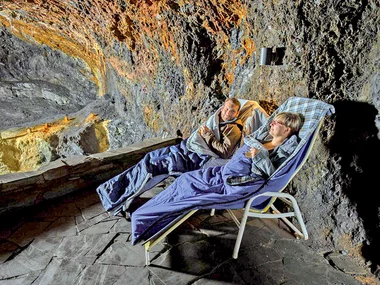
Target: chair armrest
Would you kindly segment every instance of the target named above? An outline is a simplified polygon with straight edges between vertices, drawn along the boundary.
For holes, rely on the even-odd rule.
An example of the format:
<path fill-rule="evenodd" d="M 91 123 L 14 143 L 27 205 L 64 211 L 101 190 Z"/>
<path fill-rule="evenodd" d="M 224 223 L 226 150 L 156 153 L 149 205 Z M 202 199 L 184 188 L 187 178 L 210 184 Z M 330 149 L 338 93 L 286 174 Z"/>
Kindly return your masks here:
<path fill-rule="evenodd" d="M 277 192 L 264 192 L 249 199 L 246 204 L 245 207 L 249 209 L 250 208 L 253 201 L 259 197 L 268 197 L 285 198 L 290 200 L 294 203 L 292 204 L 296 204 L 296 202 L 295 198 L 291 195 L 287 193 Z"/>

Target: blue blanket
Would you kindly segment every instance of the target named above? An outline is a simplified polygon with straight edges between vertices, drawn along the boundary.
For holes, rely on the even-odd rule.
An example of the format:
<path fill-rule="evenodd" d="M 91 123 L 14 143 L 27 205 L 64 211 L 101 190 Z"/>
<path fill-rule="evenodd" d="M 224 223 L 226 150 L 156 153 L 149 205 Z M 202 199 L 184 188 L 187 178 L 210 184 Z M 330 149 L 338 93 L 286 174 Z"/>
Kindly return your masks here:
<path fill-rule="evenodd" d="M 177 178 L 172 185 L 140 207 L 131 215 L 132 229 L 132 244 L 153 238 L 178 220 L 190 210 L 195 209 L 238 209 L 244 207 L 244 202 L 255 195 L 269 191 L 277 192 L 286 186 L 295 171 L 302 163 L 307 153 L 317 126 L 326 114 L 334 113 L 334 107 L 319 100 L 294 97 L 289 99 L 269 118 L 267 123 L 250 136 L 245 138 L 245 143 L 225 166 L 217 166 L 186 173 Z M 252 160 L 243 154 L 251 148 L 253 139 L 258 139 L 268 132 L 270 123 L 276 114 L 284 111 L 297 112 L 302 114 L 305 120 L 302 128 L 299 133 L 300 142 L 296 149 L 284 163 L 268 178 L 256 176 L 252 173 Z M 253 175 L 254 179 L 249 182 L 238 185 L 230 185 L 227 181 L 230 177 Z M 258 208 L 262 205 L 266 205 L 267 197 L 260 197 L 251 205 Z"/>
<path fill-rule="evenodd" d="M 199 169 L 210 157 L 206 155 L 199 155 L 188 150 L 186 146 L 186 140 L 183 140 L 180 144 L 155 150 L 146 154 L 138 163 L 116 176 L 100 185 L 96 190 L 100 198 L 104 208 L 108 211 L 113 209 L 126 201 L 125 208 L 129 207 L 135 197 L 150 189 L 169 176 L 177 176 L 185 172 Z"/>
<path fill-rule="evenodd" d="M 127 212 L 134 199 L 160 182 L 170 176 L 178 176 L 184 173 L 202 168 L 207 161 L 207 166 L 214 165 L 223 165 L 229 160 L 219 158 L 211 151 L 197 130 L 192 133 L 190 137 L 177 145 L 156 150 L 146 154 L 140 162 L 102 184 L 96 190 L 106 211 L 114 210 L 115 215 L 122 209 Z M 255 130 L 265 123 L 267 115 L 257 102 L 249 100 L 239 99 L 242 106 L 238 119 L 247 124 L 246 128 L 250 130 Z M 209 128 L 213 130 L 215 136 L 219 139 L 219 113 L 222 109 L 218 109 L 205 123 Z"/>
<path fill-rule="evenodd" d="M 244 207 L 244 202 L 254 195 L 269 191 L 275 191 L 284 187 L 299 163 L 307 149 L 307 143 L 295 158 L 281 170 L 276 177 L 269 180 L 259 177 L 248 183 L 240 185 L 232 186 L 226 183 L 227 178 L 233 176 L 238 176 L 244 173 L 250 173 L 251 167 L 251 163 L 250 158 L 245 157 L 244 153 L 250 149 L 249 145 L 244 145 L 225 166 L 212 167 L 187 173 L 177 178 L 169 187 L 140 207 L 131 215 L 132 231 L 132 244 L 135 244 L 142 240 L 146 240 L 151 238 L 158 234 L 184 215 L 190 210 L 195 209 L 239 209 Z M 258 206 L 266 201 L 267 197 L 262 197 L 255 200 L 253 206 Z"/>

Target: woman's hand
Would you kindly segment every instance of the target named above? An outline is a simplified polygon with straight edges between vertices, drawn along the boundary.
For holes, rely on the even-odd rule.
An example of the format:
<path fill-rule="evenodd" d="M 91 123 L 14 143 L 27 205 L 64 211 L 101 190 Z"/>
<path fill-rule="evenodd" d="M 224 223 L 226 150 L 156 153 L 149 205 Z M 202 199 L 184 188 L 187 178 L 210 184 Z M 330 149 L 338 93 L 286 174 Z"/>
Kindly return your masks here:
<path fill-rule="evenodd" d="M 260 152 L 260 150 L 253 147 L 249 150 L 250 151 L 245 152 L 245 156 L 249 158 L 252 158 Z"/>
<path fill-rule="evenodd" d="M 260 150 L 253 147 L 250 149 L 251 157 L 253 157 L 259 153 L 260 151 Z"/>

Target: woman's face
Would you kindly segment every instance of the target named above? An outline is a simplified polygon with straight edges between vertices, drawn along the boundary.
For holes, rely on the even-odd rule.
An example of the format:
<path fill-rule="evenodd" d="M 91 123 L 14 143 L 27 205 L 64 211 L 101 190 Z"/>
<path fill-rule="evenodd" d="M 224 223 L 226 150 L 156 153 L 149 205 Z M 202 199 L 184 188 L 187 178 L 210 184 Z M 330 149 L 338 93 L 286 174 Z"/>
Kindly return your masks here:
<path fill-rule="evenodd" d="M 273 137 L 284 136 L 289 128 L 290 127 L 286 127 L 281 120 L 282 119 L 276 118 L 274 118 L 270 124 L 270 128 L 269 132 Z"/>

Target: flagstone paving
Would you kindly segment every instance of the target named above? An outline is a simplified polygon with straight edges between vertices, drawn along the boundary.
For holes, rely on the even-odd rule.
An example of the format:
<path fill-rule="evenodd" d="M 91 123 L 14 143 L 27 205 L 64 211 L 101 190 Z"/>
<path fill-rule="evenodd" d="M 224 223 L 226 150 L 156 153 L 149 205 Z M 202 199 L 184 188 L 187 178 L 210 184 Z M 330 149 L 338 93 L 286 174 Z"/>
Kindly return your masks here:
<path fill-rule="evenodd" d="M 380 284 L 365 269 L 360 267 L 346 255 L 333 253 L 323 256 L 312 251 L 303 240 L 298 240 L 278 225 L 277 220 L 265 220 L 255 219 L 248 222 L 237 261 L 231 257 L 237 233 L 237 228 L 225 211 L 217 211 L 214 217 L 207 211 L 200 211 L 172 233 L 151 252 L 151 265 L 145 266 L 144 246 L 140 245 L 132 246 L 130 242 L 131 227 L 129 221 L 122 216 L 113 216 L 104 210 L 94 189 L 43 203 L 35 208 L 25 210 L 9 217 L 2 218 L 0 233 L 0 285 L 11 284 L 33 285 L 44 284 L 65 285 L 72 284 L 81 285 L 108 284 L 112 285 L 127 284 L 133 285 L 156 284 L 208 284 L 280 284 L 284 285 L 313 284 Z M 163 188 L 158 187 L 141 199 L 147 198 Z"/>

